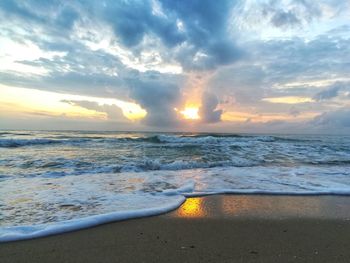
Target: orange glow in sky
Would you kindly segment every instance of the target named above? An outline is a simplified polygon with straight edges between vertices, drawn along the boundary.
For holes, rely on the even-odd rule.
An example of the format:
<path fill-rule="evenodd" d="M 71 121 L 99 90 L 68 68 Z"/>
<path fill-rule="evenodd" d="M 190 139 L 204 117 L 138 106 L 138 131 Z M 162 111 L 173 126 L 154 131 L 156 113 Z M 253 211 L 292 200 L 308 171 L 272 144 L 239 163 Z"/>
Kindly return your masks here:
<path fill-rule="evenodd" d="M 120 109 L 125 118 L 133 121 L 135 120 L 139 120 L 145 117 L 147 113 L 141 106 L 135 103 L 115 99 L 105 98 L 86 96 L 67 94 L 23 88 L 13 87 L 8 87 L 0 84 L 0 110 L 5 110 L 8 112 L 18 112 L 27 113 L 34 112 L 43 113 L 54 116 L 59 116 L 63 114 L 67 117 L 77 117 L 99 119 L 107 119 L 106 113 L 95 110 L 88 109 L 78 106 L 74 106 L 64 102 L 66 100 L 95 102 L 98 105 L 114 105 Z"/>

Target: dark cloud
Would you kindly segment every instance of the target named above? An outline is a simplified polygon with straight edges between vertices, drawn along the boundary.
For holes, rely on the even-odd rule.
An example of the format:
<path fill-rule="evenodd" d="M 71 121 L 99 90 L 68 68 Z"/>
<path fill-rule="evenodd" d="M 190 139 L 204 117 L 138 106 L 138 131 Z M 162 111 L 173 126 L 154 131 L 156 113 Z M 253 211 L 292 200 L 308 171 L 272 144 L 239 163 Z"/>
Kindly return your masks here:
<path fill-rule="evenodd" d="M 221 65 L 227 65 L 239 59 L 243 55 L 243 51 L 237 47 L 228 30 L 228 23 L 230 12 L 235 5 L 237 1 L 229 1 L 225 0 L 218 2 L 208 0 L 202 1 L 198 0 L 190 1 L 179 1 L 163 0 L 161 2 L 164 9 L 168 12 L 172 14 L 183 23 L 184 33 L 186 37 L 184 44 L 175 56 L 185 69 L 204 70 L 213 69 Z"/>
<path fill-rule="evenodd" d="M 62 9 L 60 13 L 55 20 L 55 23 L 60 26 L 64 28 L 72 28 L 74 24 L 75 21 L 79 18 L 79 14 L 73 9 L 67 7 L 63 9 Z"/>
<path fill-rule="evenodd" d="M 42 22 L 43 22 L 43 19 L 42 19 L 38 16 L 30 9 L 29 9 L 25 6 L 19 2 L 12 0 L 2 0 L 4 1 L 0 1 L 0 10 L 3 10 L 6 15 L 7 13 L 7 16 L 16 16 L 20 18 Z"/>
<path fill-rule="evenodd" d="M 221 120 L 221 116 L 223 112 L 222 110 L 218 110 L 216 109 L 219 103 L 219 101 L 216 95 L 206 92 L 204 92 L 202 96 L 202 104 L 199 110 L 199 114 L 201 118 L 202 121 L 206 123 L 213 123 L 220 122 Z"/>
<path fill-rule="evenodd" d="M 281 1 L 271 0 L 267 2 L 256 0 L 257 6 L 255 6 L 254 11 L 256 9 L 261 10 L 261 16 L 260 21 L 268 19 L 271 24 L 272 25 L 278 28 L 287 29 L 285 28 L 301 27 L 306 26 L 312 22 L 326 18 L 327 19 L 330 15 L 337 16 L 345 12 L 349 7 L 349 1 L 329 0 L 323 0 L 319 1 L 309 0 L 299 0 Z"/>
<path fill-rule="evenodd" d="M 110 54 L 99 50 L 93 52 L 82 45 L 78 43 L 72 42 L 68 49 L 59 50 L 63 51 L 67 54 L 61 57 L 57 56 L 50 59 L 42 58 L 30 61 L 16 61 L 18 63 L 46 69 L 49 73 L 42 76 L 34 76 L 23 74 L 19 74 L 7 72 L 0 72 L 0 77 L 3 84 L 53 91 L 64 93 L 82 94 L 91 96 L 104 97 L 114 96 L 123 99 L 127 99 L 128 89 L 123 79 L 129 75 L 130 70 L 126 69 L 119 59 Z"/>
<path fill-rule="evenodd" d="M 181 63 L 182 67 L 186 70 L 195 70 L 200 71 L 211 70 L 215 69 L 220 66 L 224 65 L 228 65 L 235 61 L 239 59 L 243 56 L 243 52 L 236 47 L 234 43 L 224 40 L 218 41 L 212 40 L 207 42 L 207 45 L 199 48 L 192 46 L 186 46 L 177 52 L 175 58 Z"/>
<path fill-rule="evenodd" d="M 324 127 L 331 127 L 332 129 L 343 128 L 350 128 L 350 109 L 348 108 L 344 108 L 342 109 L 323 113 L 315 117 L 311 123 L 314 125 Z M 338 132 L 335 130 L 331 131 L 334 132 Z"/>
<path fill-rule="evenodd" d="M 280 28 L 292 28 L 297 26 L 301 26 L 314 20 L 322 16 L 321 5 L 315 1 L 307 0 L 296 0 L 285 3 L 279 1 L 271 0 L 268 3 L 260 2 L 262 18 L 269 18 L 270 23 L 274 26 Z"/>
<path fill-rule="evenodd" d="M 50 1 L 40 0 L 36 1 L 36 0 L 21 1 L 11 0 L 4 0 L 0 2 L 0 11 L 3 10 L 3 15 L 7 17 L 19 19 L 26 23 L 31 22 L 42 24 L 46 25 L 51 30 L 58 31 L 57 29 L 63 30 L 67 30 L 71 29 L 75 21 L 79 18 L 79 14 L 77 10 L 71 5 L 67 3 L 57 0 Z"/>
<path fill-rule="evenodd" d="M 341 91 L 347 89 L 348 85 L 350 87 L 349 83 L 337 82 L 335 83 L 326 89 L 316 94 L 314 97 L 315 100 L 318 101 L 326 100 L 331 99 L 338 96 L 340 92 Z"/>
<path fill-rule="evenodd" d="M 46 76 L 34 77 L 23 75 L 25 76 L 0 72 L 1 83 L 6 85 L 50 91 L 69 94 L 75 94 L 99 97 L 113 97 L 121 99 L 127 99 L 128 89 L 122 81 L 122 80 L 116 77 L 101 73 L 93 73 L 87 74 L 83 72 L 55 72 L 55 74 L 51 74 Z"/>
<path fill-rule="evenodd" d="M 185 69 L 192 70 L 203 70 L 214 69 L 218 66 L 228 64 L 233 62 L 241 57 L 243 53 L 236 45 L 228 31 L 228 18 L 231 10 L 234 6 L 236 1 L 220 1 L 220 4 L 216 2 L 208 0 L 202 1 L 197 0 L 189 1 L 182 0 L 178 1 L 171 1 L 163 0 L 157 1 L 158 7 L 164 13 L 160 14 L 155 13 L 152 1 L 109 1 L 104 1 L 105 5 L 97 4 L 97 2 L 89 2 L 88 6 L 91 12 L 100 17 L 111 25 L 115 33 L 116 37 L 120 39 L 123 45 L 138 52 L 145 36 L 154 36 L 160 39 L 165 46 L 171 50 L 166 52 L 167 56 L 171 56 L 180 63 Z M 182 26 L 177 26 L 179 22 Z"/>
<path fill-rule="evenodd" d="M 147 34 L 154 34 L 160 38 L 167 46 L 173 46 L 184 41 L 184 36 L 177 28 L 173 20 L 153 14 L 152 1 L 105 1 L 103 6 L 99 3 L 91 1 L 87 4 L 91 6 L 91 11 L 112 25 L 114 31 L 117 37 L 121 39 L 122 43 L 128 47 L 132 47 L 139 44 Z M 84 6 L 85 2 L 82 3 Z"/>
<path fill-rule="evenodd" d="M 301 24 L 301 21 L 297 18 L 295 14 L 290 11 L 284 12 L 286 11 L 280 11 L 282 12 L 277 12 L 272 16 L 271 21 L 272 24 L 277 27 L 289 26 L 293 26 Z"/>
<path fill-rule="evenodd" d="M 130 97 L 137 101 L 147 112 L 146 118 L 141 121 L 147 125 L 160 127 L 165 126 L 176 126 L 178 123 L 177 115 L 174 109 L 181 101 L 181 95 L 179 87 L 173 83 L 169 83 L 149 80 L 144 81 L 134 80 L 129 80 L 130 87 Z"/>

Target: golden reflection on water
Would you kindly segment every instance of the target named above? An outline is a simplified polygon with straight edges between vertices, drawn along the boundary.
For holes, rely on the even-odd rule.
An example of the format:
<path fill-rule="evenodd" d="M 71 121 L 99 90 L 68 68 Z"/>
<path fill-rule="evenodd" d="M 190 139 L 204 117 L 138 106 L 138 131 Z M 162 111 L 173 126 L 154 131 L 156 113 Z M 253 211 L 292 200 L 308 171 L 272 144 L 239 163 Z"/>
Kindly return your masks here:
<path fill-rule="evenodd" d="M 188 198 L 176 212 L 176 216 L 181 217 L 187 217 L 192 218 L 203 217 L 207 215 L 206 211 L 203 204 L 204 199 L 202 198 Z"/>

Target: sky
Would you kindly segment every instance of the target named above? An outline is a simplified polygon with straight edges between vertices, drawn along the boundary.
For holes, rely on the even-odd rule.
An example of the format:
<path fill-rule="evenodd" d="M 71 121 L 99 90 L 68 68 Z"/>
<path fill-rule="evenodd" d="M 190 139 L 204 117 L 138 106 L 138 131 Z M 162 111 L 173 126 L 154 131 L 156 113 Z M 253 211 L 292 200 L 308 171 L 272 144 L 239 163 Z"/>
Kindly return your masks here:
<path fill-rule="evenodd" d="M 220 132 L 271 133 L 350 133 L 350 0 L 219 0 L 139 0 L 102 1 L 84 0 L 69 1 L 61 0 L 0 0 L 0 129 L 98 130 Z"/>

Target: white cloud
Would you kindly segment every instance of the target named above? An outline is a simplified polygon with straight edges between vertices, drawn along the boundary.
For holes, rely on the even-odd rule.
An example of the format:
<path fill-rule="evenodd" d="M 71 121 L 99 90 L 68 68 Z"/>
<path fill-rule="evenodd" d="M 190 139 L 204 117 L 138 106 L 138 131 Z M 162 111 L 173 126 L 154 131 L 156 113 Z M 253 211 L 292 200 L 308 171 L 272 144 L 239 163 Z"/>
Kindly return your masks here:
<path fill-rule="evenodd" d="M 42 58 L 50 60 L 56 57 L 64 57 L 67 53 L 65 52 L 45 51 L 40 48 L 34 43 L 28 40 L 25 40 L 21 42 L 8 38 L 4 36 L 0 36 L 0 70 L 4 72 L 10 71 L 16 72 L 16 74 L 24 73 L 25 74 L 44 75 L 48 75 L 48 70 L 41 66 L 35 66 L 27 63 Z"/>

